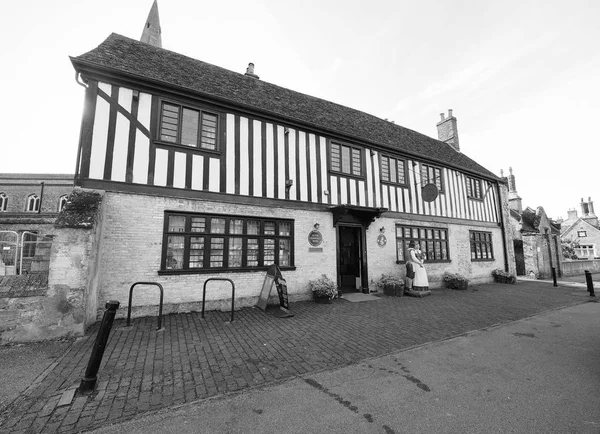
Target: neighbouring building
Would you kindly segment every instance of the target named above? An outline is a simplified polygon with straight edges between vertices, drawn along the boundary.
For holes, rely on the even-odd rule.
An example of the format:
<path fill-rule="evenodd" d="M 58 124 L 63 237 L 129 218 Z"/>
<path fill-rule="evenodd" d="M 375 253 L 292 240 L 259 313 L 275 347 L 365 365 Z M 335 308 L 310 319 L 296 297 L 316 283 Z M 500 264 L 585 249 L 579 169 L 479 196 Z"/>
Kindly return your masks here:
<path fill-rule="evenodd" d="M 0 175 L 0 276 L 47 270 L 48 265 L 49 243 L 48 235 L 53 232 L 53 225 L 59 213 L 66 204 L 68 196 L 73 190 L 73 175 L 63 174 L 19 174 L 9 173 Z"/>
<path fill-rule="evenodd" d="M 580 217 L 575 209 L 568 210 L 568 218 L 561 222 L 561 238 L 562 242 L 571 245 L 578 259 L 592 259 L 600 257 L 600 231 L 598 218 L 595 214 L 592 200 L 590 198 L 586 201 L 582 198 L 580 204 L 582 216 Z"/>
<path fill-rule="evenodd" d="M 560 225 L 548 217 L 543 207 L 539 206 L 535 210 L 529 207 L 523 209 L 522 200 L 516 189 L 516 181 L 512 168 L 509 168 L 508 185 L 508 199 L 510 211 L 510 226 L 512 230 L 512 235 L 516 272 L 517 276 L 522 276 L 530 278 L 552 278 L 552 267 L 558 276 L 562 276 L 562 252 L 560 244 Z"/>
<path fill-rule="evenodd" d="M 71 58 L 79 84 L 85 87 L 85 104 L 74 184 L 85 191 L 98 191 L 103 197 L 97 221 L 96 271 L 88 286 L 89 297 L 98 297 L 97 309 L 109 298 L 127 302 L 130 286 L 137 281 L 154 281 L 165 287 L 165 303 L 178 311 L 197 309 L 205 280 L 212 277 L 232 278 L 236 286 L 236 306 L 255 305 L 268 265 L 278 263 L 286 280 L 291 301 L 310 297 L 306 283 L 324 274 L 336 280 L 342 291 L 371 291 L 382 274 L 403 273 L 409 241 L 421 243 L 431 286 L 440 286 L 444 272 L 460 273 L 476 283 L 492 281 L 491 270 L 498 268 L 514 271 L 513 243 L 509 232 L 506 182 L 459 151 L 456 119 L 451 111 L 438 122 L 439 141 L 364 112 L 290 90 L 261 80 L 250 63 L 244 75 L 161 48 L 159 17 L 155 2 L 140 42 L 114 33 L 92 51 Z M 229 287 L 212 281 L 206 298 L 210 308 L 228 308 L 231 294 Z M 150 290 L 134 295 L 134 315 L 141 315 L 157 305 L 157 292 Z"/>

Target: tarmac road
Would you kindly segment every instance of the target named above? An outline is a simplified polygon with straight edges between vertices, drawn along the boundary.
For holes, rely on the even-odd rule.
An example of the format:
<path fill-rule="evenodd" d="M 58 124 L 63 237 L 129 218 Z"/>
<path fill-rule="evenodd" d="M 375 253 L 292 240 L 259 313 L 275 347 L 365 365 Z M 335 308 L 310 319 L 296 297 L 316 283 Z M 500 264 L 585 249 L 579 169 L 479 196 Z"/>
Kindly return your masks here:
<path fill-rule="evenodd" d="M 199 401 L 94 431 L 99 434 L 160 432 L 167 433 L 419 433 L 600 433 L 600 303 L 585 303 L 511 323 L 477 331 L 463 336 L 372 359 L 340 369 L 310 374 L 278 385 L 248 390 L 243 393 Z"/>

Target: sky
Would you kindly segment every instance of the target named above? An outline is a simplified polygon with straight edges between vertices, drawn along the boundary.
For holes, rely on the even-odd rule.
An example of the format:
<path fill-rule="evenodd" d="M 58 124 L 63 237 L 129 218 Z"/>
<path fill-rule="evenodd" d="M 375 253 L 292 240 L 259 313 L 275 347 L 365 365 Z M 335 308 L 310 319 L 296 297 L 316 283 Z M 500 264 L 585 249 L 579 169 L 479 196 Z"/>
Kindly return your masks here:
<path fill-rule="evenodd" d="M 600 188 L 598 173 L 600 162 L 600 86 L 600 1 L 506 0 L 501 2 L 445 0 L 394 1 L 316 0 L 305 1 L 265 0 L 158 0 L 163 47 L 243 74 L 251 61 L 261 80 L 358 109 L 435 138 L 440 114 L 452 108 L 457 120 L 461 151 L 498 176 L 512 167 L 523 206 L 542 207 L 551 218 L 567 217 L 567 209 L 580 209 L 580 200 L 591 197 L 600 215 Z M 3 24 L 0 28 L 0 83 L 2 87 L 0 126 L 4 134 L 0 146 L 0 173 L 74 173 L 85 89 L 77 84 L 69 56 L 77 56 L 96 47 L 113 32 L 139 40 L 153 0 L 60 0 L 54 1 L 24 0 L 3 5 Z"/>

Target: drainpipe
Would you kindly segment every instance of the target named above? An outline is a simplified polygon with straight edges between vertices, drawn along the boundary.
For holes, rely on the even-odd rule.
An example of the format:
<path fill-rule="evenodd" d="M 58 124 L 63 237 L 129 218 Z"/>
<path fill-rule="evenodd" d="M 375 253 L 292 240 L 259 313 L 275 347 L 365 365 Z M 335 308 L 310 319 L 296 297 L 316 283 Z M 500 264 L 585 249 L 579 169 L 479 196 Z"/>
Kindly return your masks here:
<path fill-rule="evenodd" d="M 508 253 L 507 239 L 505 231 L 505 226 L 503 213 L 503 209 L 501 199 L 501 192 L 498 181 L 496 183 L 496 187 L 498 194 L 498 204 L 500 220 L 500 225 L 502 237 L 505 268 L 505 272 L 509 272 Z"/>
<path fill-rule="evenodd" d="M 40 197 L 40 201 L 38 210 L 38 214 L 40 214 L 42 209 L 43 198 L 44 190 L 44 182 L 41 182 Z"/>

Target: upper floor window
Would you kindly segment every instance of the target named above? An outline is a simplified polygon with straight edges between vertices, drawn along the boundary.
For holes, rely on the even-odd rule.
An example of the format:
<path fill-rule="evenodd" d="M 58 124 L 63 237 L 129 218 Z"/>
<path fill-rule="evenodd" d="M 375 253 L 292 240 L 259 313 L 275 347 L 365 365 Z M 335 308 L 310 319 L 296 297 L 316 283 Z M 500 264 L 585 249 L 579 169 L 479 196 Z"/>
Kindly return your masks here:
<path fill-rule="evenodd" d="M 166 213 L 165 214 L 165 224 L 163 238 L 162 271 L 190 271 L 249 270 L 264 269 L 274 263 L 283 268 L 293 266 L 293 220 L 285 220 L 265 218 L 202 214 Z"/>
<path fill-rule="evenodd" d="M 409 259 L 408 246 L 411 241 L 418 245 L 424 258 L 429 262 L 440 262 L 449 261 L 448 231 L 444 228 L 438 228 L 400 225 L 396 225 L 396 243 L 397 257 L 398 261 L 403 262 Z"/>
<path fill-rule="evenodd" d="M 577 231 L 577 237 L 587 237 L 587 231 Z"/>
<path fill-rule="evenodd" d="M 494 258 L 492 242 L 492 234 L 488 232 L 470 231 L 471 261 L 486 261 L 493 260 Z"/>
<path fill-rule="evenodd" d="M 355 147 L 334 142 L 332 142 L 330 148 L 330 166 L 332 171 L 355 176 L 362 176 L 362 149 Z"/>
<path fill-rule="evenodd" d="M 3 212 L 7 210 L 8 200 L 8 198 L 5 193 L 0 193 L 0 212 Z"/>
<path fill-rule="evenodd" d="M 62 211 L 66 204 L 68 199 L 68 195 L 63 195 L 59 198 L 58 207 L 58 212 Z"/>
<path fill-rule="evenodd" d="M 430 183 L 436 186 L 441 193 L 444 189 L 442 180 L 441 169 L 436 167 L 425 164 L 422 164 L 421 171 L 421 179 L 422 187 Z"/>
<path fill-rule="evenodd" d="M 388 182 L 402 185 L 406 184 L 405 169 L 405 160 L 395 158 L 382 155 L 381 158 L 381 181 Z"/>
<path fill-rule="evenodd" d="M 32 194 L 27 197 L 26 210 L 28 212 L 36 212 L 40 210 L 40 197 L 34 194 Z"/>
<path fill-rule="evenodd" d="M 218 116 L 215 114 L 170 103 L 163 102 L 160 115 L 160 140 L 167 142 L 210 150 L 217 150 L 217 134 Z"/>
<path fill-rule="evenodd" d="M 481 180 L 476 178 L 466 177 L 466 181 L 467 195 L 468 198 L 477 199 L 482 199 L 483 195 L 482 193 Z"/>

